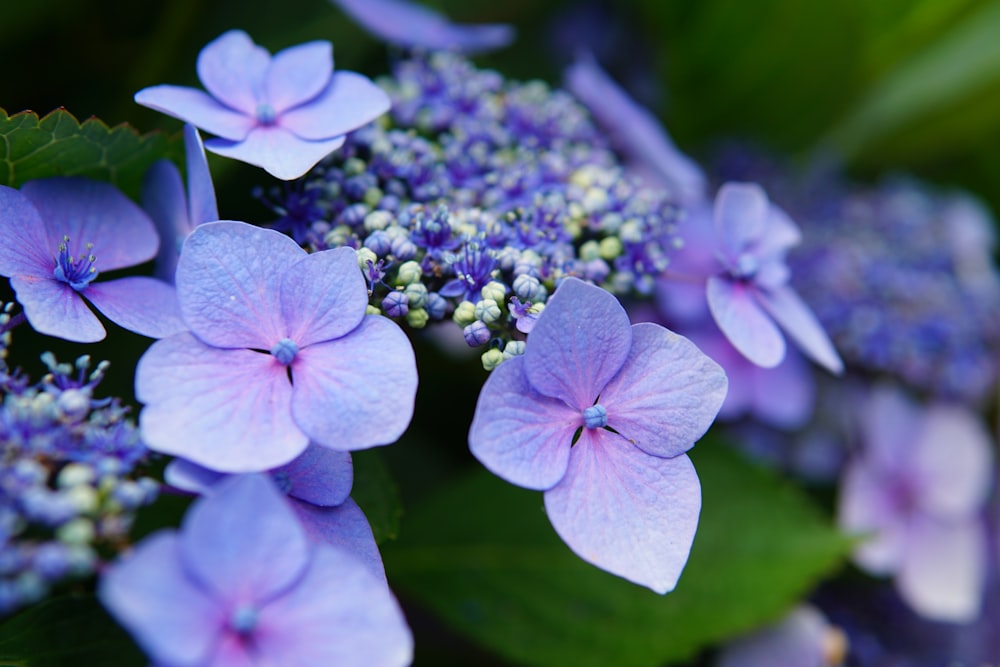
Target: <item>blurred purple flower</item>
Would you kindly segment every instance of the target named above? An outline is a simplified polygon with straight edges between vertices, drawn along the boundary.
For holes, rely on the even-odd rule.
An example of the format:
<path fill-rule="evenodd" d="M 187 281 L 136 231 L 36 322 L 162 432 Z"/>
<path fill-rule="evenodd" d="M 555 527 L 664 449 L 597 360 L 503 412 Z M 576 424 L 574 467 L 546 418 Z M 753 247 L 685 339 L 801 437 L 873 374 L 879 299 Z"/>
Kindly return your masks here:
<path fill-rule="evenodd" d="M 136 397 L 146 404 L 139 417 L 144 438 L 151 449 L 184 457 L 198 464 L 221 472 L 255 472 L 286 464 L 304 451 L 310 441 L 342 452 L 395 442 L 406 428 L 412 415 L 417 379 L 414 355 L 408 339 L 398 326 L 383 316 L 366 316 L 368 295 L 354 249 L 343 248 L 308 254 L 286 235 L 238 222 L 220 221 L 198 226 L 185 243 L 177 268 L 177 290 L 182 315 L 190 331 L 156 342 L 139 361 L 136 373 Z"/>
<path fill-rule="evenodd" d="M 630 325 L 626 312 L 611 293 L 573 278 L 565 279 L 539 316 L 522 355 L 503 362 L 492 373 L 481 391 L 469 436 L 471 452 L 490 470 L 512 483 L 545 492 L 545 508 L 556 531 L 579 556 L 601 568 L 662 594 L 673 589 L 688 557 L 700 510 L 700 484 L 689 458 L 684 454 L 709 427 L 725 397 L 726 379 L 721 369 L 686 339 L 654 324 Z"/>
<path fill-rule="evenodd" d="M 403 0 L 330 0 L 375 37 L 403 47 L 433 50 L 455 50 L 469 54 L 495 50 L 506 46 L 512 42 L 515 36 L 515 28 L 506 24 L 454 24 L 444 15 L 420 4 Z"/>
<path fill-rule="evenodd" d="M 97 589 L 100 600 L 156 664 L 197 666 L 266 664 L 281 665 L 344 665 L 396 667 L 411 664 L 413 639 L 391 591 L 357 559 L 343 550 L 309 542 L 286 504 L 266 477 L 252 474 L 228 481 L 218 491 L 195 502 L 186 516 L 180 532 L 164 530 L 141 542 L 130 556 L 108 567 Z"/>
<path fill-rule="evenodd" d="M 110 184 L 79 178 L 59 177 L 28 182 L 19 191 L 0 185 L 0 264 L 0 275 L 9 277 L 29 323 L 38 332 L 77 342 L 94 342 L 105 338 L 106 330 L 86 302 L 121 327 L 152 338 L 172 335 L 186 328 L 181 319 L 174 290 L 169 284 L 141 275 L 103 282 L 94 282 L 101 271 L 112 271 L 140 264 L 155 256 L 159 242 L 152 220 L 136 205 Z"/>
<path fill-rule="evenodd" d="M 273 56 L 265 49 L 255 44 L 245 32 L 232 29 L 205 46 L 198 57 L 198 76 L 209 93 L 189 87 L 162 85 L 142 89 L 135 96 L 136 102 L 180 119 L 218 136 L 205 142 L 207 150 L 261 167 L 277 178 L 289 180 L 302 176 L 320 160 L 343 144 L 346 133 L 370 122 L 386 112 L 391 105 L 388 96 L 367 78 L 354 72 L 333 72 L 332 44 L 325 41 L 311 42 L 283 50 Z"/>
<path fill-rule="evenodd" d="M 796 608 L 779 622 L 733 641 L 721 650 L 715 662 L 716 667 L 817 667 L 841 665 L 847 650 L 847 641 L 843 632 L 832 626 L 816 607 L 804 605 Z"/>

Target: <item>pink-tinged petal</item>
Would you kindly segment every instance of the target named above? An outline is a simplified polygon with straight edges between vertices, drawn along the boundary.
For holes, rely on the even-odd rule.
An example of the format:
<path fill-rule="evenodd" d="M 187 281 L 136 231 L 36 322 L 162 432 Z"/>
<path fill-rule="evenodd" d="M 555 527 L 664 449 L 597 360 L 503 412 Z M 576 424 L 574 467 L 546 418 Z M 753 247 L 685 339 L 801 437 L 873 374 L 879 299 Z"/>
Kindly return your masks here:
<path fill-rule="evenodd" d="M 154 662 L 172 665 L 200 665 L 207 661 L 224 623 L 224 608 L 186 574 L 182 564 L 178 536 L 173 532 L 163 531 L 144 540 L 128 555 L 115 562 L 102 574 L 97 591 L 98 598 L 115 619 L 124 626 Z"/>
<path fill-rule="evenodd" d="M 712 276 L 707 279 L 706 294 L 709 308 L 717 325 L 733 346 L 750 361 L 761 367 L 774 368 L 784 359 L 786 349 L 785 342 L 777 326 L 758 304 L 753 287 L 743 283 L 731 281 L 718 276 Z"/>
<path fill-rule="evenodd" d="M 671 457 L 687 452 L 713 422 L 725 398 L 728 384 L 724 370 L 688 340 L 656 324 L 644 323 L 632 325 L 632 346 L 621 370 L 606 386 L 599 401 L 607 411 L 608 425 L 635 445 L 652 456 Z"/>
<path fill-rule="evenodd" d="M 187 199 L 178 169 L 171 161 L 162 158 L 149 167 L 145 175 L 142 186 L 141 201 L 144 209 L 154 222 L 160 238 L 160 244 L 156 260 L 156 277 L 173 284 L 180 246 L 192 227 L 189 217 Z"/>
<path fill-rule="evenodd" d="M 157 252 L 159 241 L 153 222 L 143 210 L 110 184 L 76 177 L 58 177 L 27 182 L 20 190 L 34 205 L 48 230 L 48 237 L 61 243 L 64 236 L 69 236 L 68 248 L 72 257 L 92 254 L 96 256 L 96 268 L 102 272 L 133 266 L 153 258 Z M 55 257 L 59 247 L 46 249 Z M 92 250 L 85 247 L 92 243 Z"/>
<path fill-rule="evenodd" d="M 306 502 L 292 501 L 290 505 L 307 535 L 313 541 L 342 549 L 352 554 L 364 563 L 371 574 L 385 583 L 386 579 L 383 563 L 369 523 L 361 509 L 351 498 L 347 498 L 341 505 L 330 507 L 320 507 Z"/>
<path fill-rule="evenodd" d="M 102 340 L 106 334 L 104 327 L 77 292 L 66 284 L 52 279 L 29 277 L 13 277 L 10 281 L 12 287 L 30 325 L 40 333 L 76 342 L 88 343 Z"/>
<path fill-rule="evenodd" d="M 800 606 L 778 623 L 731 642 L 722 649 L 715 663 L 716 667 L 820 667 L 826 664 L 826 652 L 830 629 L 829 624 L 819 611 L 809 606 Z"/>
<path fill-rule="evenodd" d="M 412 661 L 412 637 L 399 607 L 387 586 L 370 572 L 363 562 L 347 551 L 318 544 L 309 568 L 294 588 L 261 609 L 259 619 L 260 632 L 255 637 L 260 663 L 285 667 L 315 667 L 321 665 L 336 665 L 340 667 L 403 667 Z"/>
<path fill-rule="evenodd" d="M 844 371 L 844 365 L 831 340 L 811 310 L 791 287 L 783 286 L 774 289 L 758 290 L 756 294 L 759 302 L 789 336 L 806 355 L 831 372 L 839 375 Z"/>
<path fill-rule="evenodd" d="M 164 482 L 177 489 L 199 495 L 203 495 L 209 493 L 214 485 L 227 477 L 227 475 L 203 467 L 184 459 L 175 458 L 164 468 Z"/>
<path fill-rule="evenodd" d="M 839 488 L 838 509 L 838 525 L 844 533 L 864 538 L 853 552 L 853 560 L 867 572 L 877 575 L 890 574 L 897 570 L 904 557 L 906 547 L 908 519 L 893 502 L 884 480 L 861 461 L 851 461 L 845 468 Z"/>
<path fill-rule="evenodd" d="M 186 124 L 184 130 L 187 176 L 189 215 L 190 227 L 185 231 L 185 235 L 191 231 L 195 225 L 219 219 L 216 196 L 203 144 L 197 128 L 190 124 Z"/>
<path fill-rule="evenodd" d="M 244 31 L 230 30 L 211 42 L 202 49 L 197 60 L 197 70 L 199 78 L 209 93 L 225 106 L 255 117 L 257 104 L 263 101 L 265 76 L 271 61 L 270 53 L 265 49 L 256 45 Z"/>
<path fill-rule="evenodd" d="M 888 384 L 877 384 L 867 395 L 861 408 L 861 430 L 867 464 L 877 471 L 890 476 L 905 468 L 910 468 L 909 463 L 914 445 L 919 437 L 921 428 L 921 408 L 899 388 Z"/>
<path fill-rule="evenodd" d="M 197 464 L 222 472 L 249 472 L 267 470 L 289 462 L 305 450 L 309 440 L 293 420 L 291 411 L 292 389 L 287 377 L 286 368 L 269 355 L 247 350 L 223 350 L 206 346 L 191 334 L 183 333 L 155 342 L 140 359 L 136 371 L 136 398 L 146 404 L 139 416 L 143 440 L 153 450 L 186 458 Z"/>
<path fill-rule="evenodd" d="M 219 639 L 212 654 L 210 661 L 197 667 L 259 667 L 259 663 L 249 644 L 241 639 L 238 634 L 231 632 L 225 632 Z"/>
<path fill-rule="evenodd" d="M 770 212 L 770 205 L 766 194 L 760 186 L 754 183 L 741 183 L 729 182 L 720 187 L 715 199 L 714 214 L 715 228 L 723 246 L 737 253 L 747 249 L 761 239 L 767 229 Z"/>
<path fill-rule="evenodd" d="M 279 116 L 288 109 L 311 100 L 329 85 L 334 66 L 332 44 L 327 41 L 314 41 L 285 49 L 276 53 L 272 59 L 265 78 L 265 98 Z"/>
<path fill-rule="evenodd" d="M 389 110 L 391 103 L 388 94 L 363 75 L 348 71 L 339 71 L 334 73 L 328 85 L 317 98 L 297 108 L 288 110 L 279 117 L 279 124 L 304 140 L 321 140 L 345 134 L 374 120 Z"/>
<path fill-rule="evenodd" d="M 180 537 L 180 552 L 186 569 L 205 589 L 213 591 L 216 597 L 234 607 L 239 604 L 260 603 L 282 593 L 295 583 L 309 563 L 310 546 L 284 496 L 266 475 L 240 475 L 224 481 L 209 494 L 196 501 L 185 516 Z"/>
<path fill-rule="evenodd" d="M 987 576 L 987 548 L 985 529 L 977 517 L 965 521 L 944 523 L 928 519 L 915 522 L 911 529 L 906 552 L 895 580 L 897 588 L 904 600 L 920 615 L 931 620 L 954 623 L 969 623 L 979 615 Z"/>
<path fill-rule="evenodd" d="M 113 322 L 126 329 L 151 338 L 161 338 L 185 331 L 187 327 L 182 319 L 176 291 L 173 286 L 160 280 L 143 276 L 134 276 L 106 282 L 91 283 L 83 292 L 95 307 Z"/>
<path fill-rule="evenodd" d="M 334 450 L 311 443 L 302 454 L 289 463 L 271 471 L 272 476 L 281 481 L 279 485 L 288 495 L 311 504 L 319 506 L 336 506 L 344 502 L 350 494 L 353 482 L 353 466 L 350 453 Z"/>
<path fill-rule="evenodd" d="M 406 429 L 412 416 L 417 383 L 417 374 L 413 349 L 404 332 L 388 318 L 373 315 L 366 317 L 354 331 L 343 337 L 301 349 L 292 367 L 293 382 L 292 412 L 297 425 L 318 444 L 342 451 L 361 449 L 395 442 Z"/>
<path fill-rule="evenodd" d="M 352 248 L 336 248 L 306 255 L 285 271 L 280 284 L 280 298 L 286 335 L 297 343 L 300 348 L 341 337 L 355 329 L 365 317 L 368 297 L 365 281 L 358 267 L 357 255 Z"/>
<path fill-rule="evenodd" d="M 686 563 L 697 527 L 701 504 L 700 482 L 689 458 L 685 455 L 669 458 L 652 457 L 617 435 L 601 429 L 585 429 L 571 453 L 568 471 L 562 482 L 544 493 L 545 508 L 555 530 L 577 555 L 600 568 L 662 594 L 673 590 Z"/>
<path fill-rule="evenodd" d="M 134 99 L 136 103 L 176 118 L 208 132 L 232 141 L 243 141 L 256 124 L 255 118 L 233 110 L 221 104 L 212 97 L 199 89 L 170 85 L 159 85 L 146 88 L 135 94 Z"/>
<path fill-rule="evenodd" d="M 281 233 L 240 222 L 222 221 L 200 225 L 185 241 L 177 268 L 176 281 L 182 316 L 189 327 L 200 339 L 211 345 L 230 348 L 242 347 L 269 351 L 275 343 L 287 335 L 281 315 L 280 286 L 283 274 L 306 254 L 291 238 Z"/>
<path fill-rule="evenodd" d="M 605 290 L 575 278 L 568 278 L 562 282 L 541 313 L 526 345 L 525 363 L 528 382 L 538 392 L 560 400 L 581 411 L 594 404 L 607 382 L 622 368 L 632 343 L 632 332 L 627 313 L 615 297 Z"/>
<path fill-rule="evenodd" d="M 307 141 L 299 138 L 290 131 L 278 126 L 256 127 L 242 142 L 235 142 L 218 139 L 212 139 L 205 142 L 206 149 L 219 155 L 239 160 L 264 169 L 274 177 L 284 180 L 291 180 L 301 177 L 325 157 L 342 145 L 345 140 L 344 136 L 335 137 L 319 141 Z"/>
<path fill-rule="evenodd" d="M 752 398 L 753 413 L 758 419 L 774 427 L 791 430 L 803 426 L 813 414 L 816 396 L 816 384 L 812 372 L 802 356 L 790 349 L 781 363 L 773 369 L 766 369 L 750 365 L 751 373 L 750 381 Z"/>
<path fill-rule="evenodd" d="M 992 439 L 977 415 L 960 406 L 937 404 L 926 409 L 918 439 L 911 443 L 909 457 L 916 474 L 922 482 L 916 501 L 925 514 L 941 519 L 962 519 L 978 513 L 985 505 L 989 496 L 994 469 Z"/>
<path fill-rule="evenodd" d="M 50 238 L 45 225 L 38 211 L 28 198 L 17 190 L 4 186 L 0 186 L 0 236 L 4 241 L 0 246 L 0 275 L 9 277 L 17 275 L 44 277 L 51 277 L 61 237 L 54 239 Z"/>
<path fill-rule="evenodd" d="M 516 485 L 537 490 L 549 489 L 561 480 L 566 473 L 574 432 L 584 424 L 582 412 L 572 408 L 561 401 L 538 394 L 530 385 L 525 374 L 524 357 L 516 357 L 503 363 L 491 372 L 480 393 L 469 434 L 469 444 L 472 454 L 491 472 Z"/>

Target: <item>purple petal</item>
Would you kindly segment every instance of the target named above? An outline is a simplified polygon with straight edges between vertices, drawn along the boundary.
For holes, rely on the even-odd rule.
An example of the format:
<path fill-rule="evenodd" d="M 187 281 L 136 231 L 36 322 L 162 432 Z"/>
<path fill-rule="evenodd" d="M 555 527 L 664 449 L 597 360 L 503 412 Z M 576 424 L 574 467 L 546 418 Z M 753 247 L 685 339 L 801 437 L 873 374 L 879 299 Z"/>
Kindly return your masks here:
<path fill-rule="evenodd" d="M 183 247 L 176 274 L 177 288 L 183 318 L 192 331 L 206 343 L 221 347 L 239 347 L 270 350 L 275 343 L 287 335 L 281 315 L 280 286 L 283 274 L 306 254 L 291 238 L 275 231 L 252 226 L 241 222 L 221 221 L 201 225 L 189 236 Z"/>
<path fill-rule="evenodd" d="M 413 350 L 404 332 L 393 321 L 381 316 L 366 316 L 355 330 L 343 337 L 301 349 L 291 370 L 294 380 L 292 410 L 296 424 L 317 443 L 343 452 L 395 442 L 406 429 L 412 416 L 417 382 L 417 374 Z"/>
<path fill-rule="evenodd" d="M 294 588 L 261 609 L 259 620 L 261 630 L 256 644 L 260 663 L 296 667 L 314 667 L 320 665 L 336 665 L 340 667 L 403 667 L 412 661 L 412 637 L 399 607 L 385 583 L 370 573 L 363 562 L 348 552 L 318 544 L 310 566 Z"/>
<path fill-rule="evenodd" d="M 254 44 L 252 40 L 244 31 L 230 30 L 206 45 L 199 54 L 197 65 L 199 79 L 211 95 L 228 107 L 252 117 L 256 115 L 257 104 L 263 101 L 265 76 L 271 61 L 270 53 L 265 49 Z"/>
<path fill-rule="evenodd" d="M 62 243 L 63 236 L 69 236 L 68 250 L 73 257 L 88 254 L 96 255 L 96 268 L 102 272 L 134 266 L 153 258 L 156 254 L 159 242 L 153 222 L 145 212 L 118 190 L 109 184 L 80 178 L 58 177 L 27 182 L 20 190 L 34 205 L 48 230 L 48 237 Z M 47 248 L 54 258 L 58 247 Z M 94 248 L 88 250 L 86 246 L 92 243 Z"/>
<path fill-rule="evenodd" d="M 178 536 L 171 531 L 163 531 L 148 538 L 135 547 L 132 553 L 109 566 L 100 579 L 97 595 L 101 602 L 120 624 L 124 626 L 154 662 L 173 665 L 203 664 L 208 658 L 218 635 L 222 632 L 225 610 L 191 579 L 182 567 Z"/>
<path fill-rule="evenodd" d="M 233 110 L 221 104 L 212 97 L 199 89 L 170 85 L 160 85 L 146 88 L 135 94 L 134 99 L 136 103 L 166 114 L 231 141 L 243 141 L 256 124 L 255 118 Z"/>
<path fill-rule="evenodd" d="M 864 538 L 853 551 L 853 560 L 867 572 L 877 575 L 895 572 L 903 558 L 906 550 L 906 519 L 894 505 L 884 480 L 861 461 L 852 461 L 846 466 L 840 483 L 838 503 L 838 526 L 846 533 Z"/>
<path fill-rule="evenodd" d="M 186 123 L 184 130 L 188 191 L 189 221 L 190 227 L 185 230 L 185 235 L 191 231 L 195 225 L 219 219 L 216 196 L 203 144 L 200 135 L 194 126 Z"/>
<path fill-rule="evenodd" d="M 241 475 L 225 481 L 210 494 L 195 501 L 183 520 L 180 549 L 185 567 L 206 589 L 211 590 L 222 600 L 232 606 L 243 603 L 260 603 L 280 594 L 294 584 L 309 563 L 309 543 L 284 497 L 265 475 Z"/>
<path fill-rule="evenodd" d="M 712 276 L 707 279 L 706 292 L 709 308 L 717 325 L 736 349 L 753 363 L 766 368 L 771 368 L 779 364 L 785 356 L 785 342 L 777 327 L 760 306 L 755 296 L 756 292 L 753 287 L 717 276 Z"/>
<path fill-rule="evenodd" d="M 545 508 L 555 530 L 577 555 L 602 569 L 663 594 L 674 588 L 687 560 L 697 527 L 701 503 L 700 482 L 688 457 L 661 458 L 648 455 L 619 436 L 601 429 L 585 429 L 571 453 L 568 471 L 562 482 L 545 493 Z"/>
<path fill-rule="evenodd" d="M 797 352 L 791 350 L 786 353 L 785 359 L 774 369 L 766 369 L 755 366 L 749 366 L 753 410 L 753 414 L 763 422 L 782 429 L 791 430 L 803 426 L 811 416 L 815 407 L 816 383 L 807 363 Z"/>
<path fill-rule="evenodd" d="M 364 563 L 371 574 L 381 581 L 386 582 L 385 572 L 381 557 L 370 526 L 363 512 L 353 499 L 347 497 L 342 504 L 332 507 L 321 507 L 305 502 L 291 502 L 290 506 L 296 514 L 307 535 L 311 540 L 342 549 L 352 554 Z"/>
<path fill-rule="evenodd" d="M 921 411 L 917 404 L 906 396 L 899 388 L 886 384 L 878 384 L 866 395 L 861 411 L 861 431 L 863 438 L 867 465 L 885 475 L 891 475 L 905 467 L 915 442 L 919 439 L 921 427 Z"/>
<path fill-rule="evenodd" d="M 828 641 L 829 625 L 820 612 L 811 606 L 800 606 L 778 623 L 732 642 L 722 650 L 715 663 L 716 667 L 774 667 L 780 665 L 791 667 L 819 667 L 828 663 L 826 659 L 826 645 Z"/>
<path fill-rule="evenodd" d="M 788 249 L 799 244 L 802 238 L 801 230 L 785 211 L 772 203 L 769 207 L 767 224 L 765 232 L 756 245 L 755 252 L 762 257 L 783 257 Z"/>
<path fill-rule="evenodd" d="M 608 425 L 645 452 L 654 456 L 671 457 L 684 453 L 702 436 L 714 420 L 726 396 L 727 379 L 723 369 L 687 339 L 655 324 L 643 323 L 632 326 L 632 346 L 621 370 L 602 390 L 600 402 L 608 412 Z"/>
<path fill-rule="evenodd" d="M 770 205 L 766 194 L 760 186 L 754 183 L 738 183 L 730 182 L 724 184 L 719 190 L 715 199 L 714 216 L 716 231 L 724 246 L 737 253 L 741 252 L 754 244 L 765 234 L 770 214 Z"/>
<path fill-rule="evenodd" d="M 143 276 L 134 276 L 106 282 L 91 283 L 83 293 L 99 311 L 121 327 L 151 338 L 162 338 L 188 330 L 181 316 L 176 290 L 173 286 L 160 280 Z"/>
<path fill-rule="evenodd" d="M 339 71 L 334 73 L 328 85 L 317 98 L 299 107 L 284 112 L 279 118 L 278 124 L 304 140 L 321 140 L 345 134 L 374 120 L 389 110 L 391 103 L 387 94 L 365 76 L 349 71 Z"/>
<path fill-rule="evenodd" d="M 285 49 L 275 54 L 267 71 L 265 82 L 265 98 L 279 116 L 292 107 L 310 101 L 329 85 L 334 66 L 332 44 L 327 41 L 314 41 Z"/>
<path fill-rule="evenodd" d="M 53 240 L 48 234 L 47 228 L 38 211 L 28 198 L 17 190 L 4 186 L 0 186 L 0 236 L 4 241 L 0 246 L 0 275 L 9 277 L 17 275 L 51 278 L 58 247 L 62 237 Z"/>
<path fill-rule="evenodd" d="M 160 244 L 156 260 L 156 277 L 173 284 L 180 244 L 193 227 L 190 222 L 186 195 L 183 188 L 179 171 L 171 161 L 164 159 L 156 162 L 147 170 L 142 184 L 141 201 L 144 209 L 154 222 L 160 238 Z"/>
<path fill-rule="evenodd" d="M 164 479 L 165 483 L 177 489 L 199 495 L 206 495 L 215 484 L 226 478 L 226 474 L 213 471 L 181 458 L 175 458 L 164 468 Z"/>
<path fill-rule="evenodd" d="M 756 292 L 758 301 L 805 354 L 832 373 L 842 374 L 844 366 L 830 339 L 814 314 L 791 287 L 785 286 L 774 289 L 760 290 Z"/>
<path fill-rule="evenodd" d="M 318 141 L 307 141 L 299 138 L 290 131 L 278 126 L 256 127 L 242 142 L 235 142 L 218 139 L 211 139 L 205 143 L 206 148 L 211 152 L 245 162 L 262 168 L 275 177 L 284 180 L 291 180 L 301 177 L 322 159 L 342 145 L 346 137 L 341 136 Z"/>
<path fill-rule="evenodd" d="M 557 400 L 538 394 L 529 384 L 525 373 L 523 357 L 516 357 L 501 364 L 488 377 L 479 397 L 469 434 L 469 444 L 472 454 L 491 472 L 516 485 L 537 490 L 549 489 L 561 480 L 566 473 L 574 431 L 584 423 L 582 413 Z"/>
<path fill-rule="evenodd" d="M 106 334 L 104 327 L 77 292 L 66 284 L 53 279 L 29 277 L 12 277 L 10 282 L 18 301 L 22 306 L 26 317 L 32 328 L 41 333 L 76 342 L 88 343 L 102 340 Z"/>
<path fill-rule="evenodd" d="M 200 465 L 222 472 L 246 472 L 266 470 L 289 462 L 306 449 L 308 439 L 291 418 L 292 389 L 284 367 L 271 356 L 248 350 L 222 350 L 206 346 L 191 334 L 183 333 L 155 342 L 140 359 L 136 372 L 136 398 L 146 404 L 139 416 L 144 441 L 153 450 L 184 457 Z"/>
<path fill-rule="evenodd" d="M 621 368 L 631 348 L 632 331 L 627 314 L 615 297 L 605 290 L 575 278 L 568 278 L 562 282 L 541 313 L 526 345 L 525 362 L 528 381 L 538 392 L 561 400 L 581 412 L 595 402 L 607 383 Z"/>
<path fill-rule="evenodd" d="M 271 471 L 272 476 L 283 479 L 288 486 L 281 485 L 288 495 L 316 506 L 336 506 L 344 502 L 350 494 L 353 482 L 353 467 L 350 453 L 337 451 L 311 443 L 302 454 L 289 463 Z"/>
<path fill-rule="evenodd" d="M 368 303 L 367 287 L 358 265 L 357 255 L 352 248 L 338 248 L 306 255 L 285 271 L 281 281 L 280 296 L 286 335 L 297 343 L 300 348 L 341 337 L 355 329 L 365 316 Z"/>

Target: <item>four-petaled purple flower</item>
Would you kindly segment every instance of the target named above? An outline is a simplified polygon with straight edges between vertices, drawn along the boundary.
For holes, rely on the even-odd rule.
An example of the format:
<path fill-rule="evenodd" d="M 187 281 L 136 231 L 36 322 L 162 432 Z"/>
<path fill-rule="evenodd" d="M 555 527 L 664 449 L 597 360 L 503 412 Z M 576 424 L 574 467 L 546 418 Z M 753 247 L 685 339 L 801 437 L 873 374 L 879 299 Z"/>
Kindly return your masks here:
<path fill-rule="evenodd" d="M 170 335 L 186 329 L 181 320 L 174 288 L 164 282 L 142 275 L 95 283 L 100 272 L 108 272 L 140 264 L 155 257 L 159 243 L 154 225 L 146 214 L 112 185 L 79 178 L 58 177 L 28 182 L 19 191 L 0 185 L 0 275 L 9 277 L 29 323 L 38 332 L 77 342 L 94 342 L 105 338 L 105 329 L 87 302 L 121 327 L 152 338 Z"/>
<path fill-rule="evenodd" d="M 344 550 L 310 542 L 273 485 L 264 475 L 248 475 L 225 481 L 223 488 L 193 503 L 179 531 L 162 531 L 141 542 L 131 555 L 107 568 L 101 579 L 97 596 L 112 615 L 129 631 L 155 664 L 192 667 L 242 665 L 403 667 L 412 661 L 412 637 L 399 607 L 384 581 L 370 573 L 362 562 Z"/>
<path fill-rule="evenodd" d="M 266 470 L 287 463 L 303 452 L 310 441 L 344 452 L 394 442 L 410 424 L 417 382 L 414 352 L 404 332 L 387 317 L 366 315 L 368 295 L 354 249 L 341 248 L 308 254 L 286 235 L 240 222 L 222 221 L 201 225 L 186 239 L 175 276 L 182 315 L 189 331 L 156 342 L 139 361 L 136 373 L 136 397 L 146 405 L 139 416 L 143 437 L 151 449 L 180 456 L 219 472 L 246 472 Z"/>
<path fill-rule="evenodd" d="M 390 108 L 389 97 L 365 76 L 352 72 L 333 72 L 332 44 L 325 41 L 316 41 L 282 50 L 273 56 L 242 31 L 232 29 L 210 43 L 199 54 L 197 68 L 199 77 L 208 92 L 182 86 L 162 85 L 142 89 L 135 96 L 136 102 L 180 119 L 218 136 L 205 142 L 205 146 L 212 152 L 262 167 L 277 178 L 289 180 L 302 176 L 320 160 L 343 144 L 346 133 L 371 122 Z"/>
<path fill-rule="evenodd" d="M 555 530 L 578 555 L 601 568 L 661 593 L 672 591 L 687 560 L 701 511 L 700 483 L 686 452 L 711 424 L 725 398 L 727 383 L 723 370 L 686 339 L 654 324 L 630 325 L 627 314 L 613 294 L 574 278 L 565 279 L 538 318 L 522 355 L 505 361 L 492 372 L 480 394 L 469 436 L 471 452 L 490 470 L 514 484 L 545 492 L 545 507 Z"/>

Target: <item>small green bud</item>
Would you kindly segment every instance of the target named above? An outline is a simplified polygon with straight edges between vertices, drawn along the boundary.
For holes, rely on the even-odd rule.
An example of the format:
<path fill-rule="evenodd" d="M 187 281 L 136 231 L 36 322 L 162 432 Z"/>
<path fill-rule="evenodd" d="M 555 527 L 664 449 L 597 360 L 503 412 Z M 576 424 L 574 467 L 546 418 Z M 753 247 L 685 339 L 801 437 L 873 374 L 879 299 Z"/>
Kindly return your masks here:
<path fill-rule="evenodd" d="M 378 261 L 378 257 L 373 251 L 365 247 L 361 247 L 356 251 L 359 268 L 364 272 L 367 268 L 368 262 L 371 262 L 374 266 Z"/>
<path fill-rule="evenodd" d="M 405 287 L 404 292 L 408 299 L 410 310 L 423 308 L 426 304 L 428 293 L 426 286 L 419 282 L 410 284 Z"/>
<path fill-rule="evenodd" d="M 498 348 L 491 348 L 482 354 L 481 358 L 483 366 L 486 371 L 491 371 L 504 361 L 504 355 Z"/>
<path fill-rule="evenodd" d="M 95 530 L 93 522 L 85 518 L 80 517 L 73 519 L 59 527 L 56 531 L 56 537 L 61 541 L 68 544 L 87 544 L 93 541 L 95 534 Z"/>
<path fill-rule="evenodd" d="M 366 231 L 371 232 L 378 230 L 383 230 L 394 222 L 393 216 L 390 212 L 382 210 L 376 210 L 366 214 L 364 221 L 364 227 Z"/>
<path fill-rule="evenodd" d="M 424 328 L 429 320 L 429 316 L 427 312 L 424 308 L 411 308 L 406 315 L 406 320 L 409 326 L 416 329 Z"/>
<path fill-rule="evenodd" d="M 497 321 L 501 317 L 502 312 L 497 302 L 490 299 L 485 299 L 476 303 L 474 308 L 475 318 L 482 321 L 487 324 L 491 324 Z"/>
<path fill-rule="evenodd" d="M 581 245 L 579 251 L 579 258 L 584 261 L 591 261 L 600 257 L 600 246 L 596 241 L 590 240 Z"/>
<path fill-rule="evenodd" d="M 611 236 L 613 237 L 606 237 L 601 240 L 599 246 L 599 255 L 602 259 L 611 260 L 621 255 L 623 248 L 620 238 Z"/>
<path fill-rule="evenodd" d="M 383 192 L 379 187 L 368 188 L 363 197 L 364 203 L 373 208 L 377 206 L 383 197 Z"/>
<path fill-rule="evenodd" d="M 366 308 L 366 315 L 380 315 L 383 313 L 379 307 L 369 304 Z"/>
<path fill-rule="evenodd" d="M 476 321 L 475 304 L 469 301 L 462 301 L 455 309 L 452 319 L 459 327 L 463 328 Z"/>
<path fill-rule="evenodd" d="M 69 488 L 81 485 L 90 485 L 95 481 L 96 475 L 95 471 L 89 466 L 78 463 L 69 463 L 62 468 L 57 477 L 56 484 L 58 488 Z"/>
<path fill-rule="evenodd" d="M 364 172 L 366 168 L 366 165 L 364 161 L 355 157 L 345 160 L 343 167 L 343 171 L 346 176 L 352 176 L 360 174 Z"/>
<path fill-rule="evenodd" d="M 505 300 L 507 289 L 503 283 L 496 281 L 489 281 L 481 290 L 481 298 L 484 300 L 491 300 L 497 303 L 503 303 Z"/>
<path fill-rule="evenodd" d="M 523 354 L 525 349 L 525 342 L 515 340 L 513 341 L 509 341 L 505 346 L 503 350 L 503 359 L 507 360 Z"/>
<path fill-rule="evenodd" d="M 403 263 L 399 266 L 395 282 L 397 286 L 402 286 L 417 283 L 422 279 L 422 270 L 419 263 L 411 260 Z"/>

